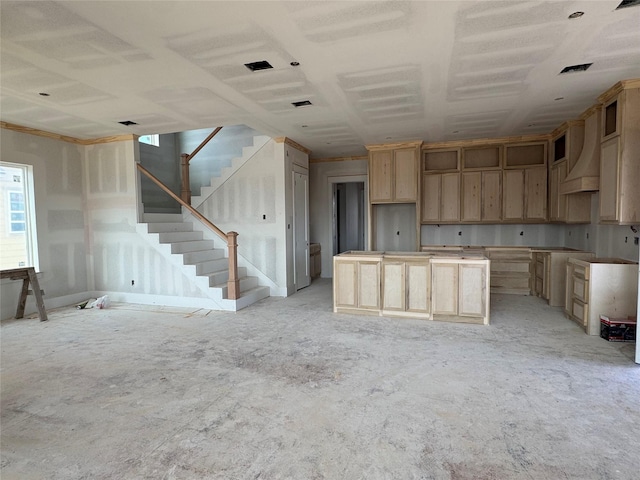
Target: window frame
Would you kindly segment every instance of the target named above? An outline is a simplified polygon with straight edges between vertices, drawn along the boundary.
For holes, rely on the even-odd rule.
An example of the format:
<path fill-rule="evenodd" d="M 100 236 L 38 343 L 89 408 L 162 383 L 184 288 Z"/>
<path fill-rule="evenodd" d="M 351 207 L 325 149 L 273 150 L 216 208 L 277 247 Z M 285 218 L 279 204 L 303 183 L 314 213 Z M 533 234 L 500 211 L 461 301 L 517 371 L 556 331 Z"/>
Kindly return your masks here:
<path fill-rule="evenodd" d="M 19 169 L 22 171 L 22 189 L 7 187 L 7 194 L 8 206 L 6 215 L 7 221 L 7 231 L 9 235 L 24 235 L 27 256 L 25 267 L 33 267 L 39 273 L 39 256 L 37 239 L 38 239 L 37 231 L 35 205 L 35 187 L 33 165 L 15 163 L 4 161 L 0 161 L 0 166 L 8 168 Z M 11 229 L 11 193 L 22 193 L 24 206 L 24 222 L 25 228 L 24 232 L 13 232 Z"/>
<path fill-rule="evenodd" d="M 157 147 L 159 147 L 159 134 L 149 134 L 147 135 L 141 135 L 138 139 L 139 143 L 141 143 L 152 146 Z"/>

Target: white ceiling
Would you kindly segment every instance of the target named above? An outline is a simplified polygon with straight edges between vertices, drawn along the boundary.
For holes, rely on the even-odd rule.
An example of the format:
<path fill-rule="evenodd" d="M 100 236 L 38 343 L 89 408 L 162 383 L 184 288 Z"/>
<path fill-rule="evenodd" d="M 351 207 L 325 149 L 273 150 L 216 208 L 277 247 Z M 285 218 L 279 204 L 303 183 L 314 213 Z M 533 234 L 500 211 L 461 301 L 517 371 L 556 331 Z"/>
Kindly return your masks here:
<path fill-rule="evenodd" d="M 271 136 L 287 136 L 311 149 L 313 158 L 364 154 L 364 144 L 414 140 L 437 141 L 550 132 L 564 121 L 574 118 L 596 102 L 596 97 L 619 80 L 640 77 L 640 6 L 615 10 L 621 0 L 583 1 L 339 1 L 272 2 L 214 1 L 1 1 L 0 116 L 3 121 L 84 139 L 128 133 L 166 133 L 242 123 Z M 272 64 L 273 70 L 250 72 L 243 64 L 265 59 Z M 565 65 L 594 63 L 587 72 L 558 75 Z M 292 102 L 309 99 L 314 106 L 294 108 Z M 128 128 L 117 123 L 126 119 L 139 123 Z M 567 19 L 575 11 L 584 11 L 582 18 Z"/>

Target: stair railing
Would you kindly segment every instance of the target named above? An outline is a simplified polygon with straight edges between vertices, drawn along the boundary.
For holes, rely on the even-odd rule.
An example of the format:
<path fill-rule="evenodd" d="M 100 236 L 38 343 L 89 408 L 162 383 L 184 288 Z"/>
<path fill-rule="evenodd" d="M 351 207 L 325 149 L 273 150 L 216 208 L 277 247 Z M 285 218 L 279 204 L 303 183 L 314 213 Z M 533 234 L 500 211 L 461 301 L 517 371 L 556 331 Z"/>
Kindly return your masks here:
<path fill-rule="evenodd" d="M 190 154 L 185 153 L 181 154 L 181 171 L 182 175 L 181 192 L 182 200 L 191 206 L 191 193 L 190 186 L 189 167 L 189 163 L 194 156 L 223 128 L 218 126 L 207 138 L 203 140 L 197 148 Z"/>
<path fill-rule="evenodd" d="M 177 195 L 159 179 L 137 162 L 137 169 L 156 184 L 172 198 L 185 208 L 195 217 L 227 243 L 228 251 L 228 260 L 229 278 L 227 282 L 228 292 L 228 298 L 234 300 L 238 299 L 240 295 L 237 260 L 237 239 L 238 233 L 233 231 L 225 233 L 198 211 Z"/>

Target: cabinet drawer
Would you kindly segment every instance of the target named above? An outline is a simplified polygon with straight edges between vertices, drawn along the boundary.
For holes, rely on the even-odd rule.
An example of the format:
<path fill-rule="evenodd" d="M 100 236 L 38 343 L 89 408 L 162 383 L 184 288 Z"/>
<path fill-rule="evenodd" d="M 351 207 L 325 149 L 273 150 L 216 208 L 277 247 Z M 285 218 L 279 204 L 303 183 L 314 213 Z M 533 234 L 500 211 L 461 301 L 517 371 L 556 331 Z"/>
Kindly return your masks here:
<path fill-rule="evenodd" d="M 509 261 L 491 261 L 491 273 L 498 273 L 502 272 L 509 273 L 523 273 L 528 275 L 530 270 L 530 265 L 528 261 L 519 262 Z"/>
<path fill-rule="evenodd" d="M 589 269 L 581 265 L 575 264 L 573 264 L 573 275 L 588 280 L 589 276 Z"/>

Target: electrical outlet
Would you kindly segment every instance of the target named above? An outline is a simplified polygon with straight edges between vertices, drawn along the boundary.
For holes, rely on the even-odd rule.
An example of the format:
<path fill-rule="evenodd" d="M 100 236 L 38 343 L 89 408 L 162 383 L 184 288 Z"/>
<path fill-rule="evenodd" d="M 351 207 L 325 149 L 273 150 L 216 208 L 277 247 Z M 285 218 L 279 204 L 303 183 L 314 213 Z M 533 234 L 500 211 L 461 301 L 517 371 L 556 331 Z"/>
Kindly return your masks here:
<path fill-rule="evenodd" d="M 135 281 L 133 280 L 131 280 L 131 285 L 134 286 L 135 285 Z"/>

